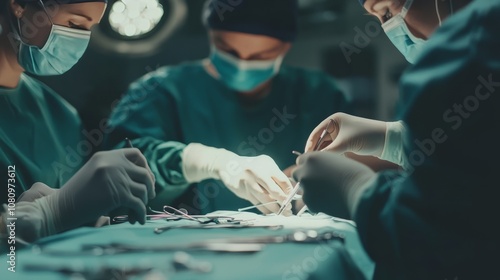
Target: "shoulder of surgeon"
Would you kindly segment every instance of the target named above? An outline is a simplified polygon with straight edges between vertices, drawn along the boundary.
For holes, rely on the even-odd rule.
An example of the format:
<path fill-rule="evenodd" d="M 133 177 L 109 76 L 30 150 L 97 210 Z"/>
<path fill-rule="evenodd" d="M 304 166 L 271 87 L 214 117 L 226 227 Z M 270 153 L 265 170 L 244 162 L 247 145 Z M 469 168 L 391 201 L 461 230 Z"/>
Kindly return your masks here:
<path fill-rule="evenodd" d="M 143 76 L 130 85 L 129 91 L 144 91 L 150 94 L 156 92 L 168 92 L 172 93 L 173 89 L 185 84 L 202 79 L 210 78 L 204 68 L 202 61 L 193 61 L 191 62 L 185 62 L 177 65 L 165 66 L 159 68 L 154 71 L 148 73 Z"/>
<path fill-rule="evenodd" d="M 341 90 L 334 78 L 323 71 L 283 65 L 281 69 L 279 77 L 280 76 L 282 85 L 291 89 L 287 92 L 295 92 L 295 96 L 304 102 L 309 101 L 310 103 L 317 104 L 323 102 L 326 104 L 331 104 L 332 102 L 338 106 L 337 109 L 346 112 L 350 112 L 352 108 L 352 102 L 343 90 Z"/>
<path fill-rule="evenodd" d="M 334 78 L 323 71 L 304 68 L 291 66 L 287 65 L 283 65 L 280 71 L 280 75 L 291 82 L 295 86 L 299 86 L 306 87 L 310 89 L 318 88 L 319 89 L 324 89 L 328 87 L 332 89 L 340 91 L 340 90 Z"/>
<path fill-rule="evenodd" d="M 40 105 L 44 106 L 52 112 L 62 113 L 72 115 L 79 119 L 77 111 L 73 106 L 62 97 L 49 87 L 40 81 L 26 74 L 22 74 L 20 83 L 21 83 L 20 87 L 23 88 L 23 92 L 30 95 L 29 97 L 34 99 L 33 101 Z"/>

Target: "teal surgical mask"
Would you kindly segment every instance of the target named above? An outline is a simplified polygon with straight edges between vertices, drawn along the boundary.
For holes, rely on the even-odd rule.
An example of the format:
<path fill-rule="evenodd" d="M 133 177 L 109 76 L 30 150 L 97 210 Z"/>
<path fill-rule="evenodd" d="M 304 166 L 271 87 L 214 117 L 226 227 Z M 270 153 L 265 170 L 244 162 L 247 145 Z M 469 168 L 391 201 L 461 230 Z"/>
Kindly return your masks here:
<path fill-rule="evenodd" d="M 274 77 L 279 72 L 284 56 L 281 56 L 274 60 L 264 61 L 248 61 L 239 59 L 229 54 L 219 50 L 216 47 L 212 47 L 211 62 L 217 71 L 220 77 L 218 78 L 228 87 L 239 92 L 248 92 L 253 90 Z"/>
<path fill-rule="evenodd" d="M 413 64 L 416 60 L 420 54 L 426 42 L 426 40 L 417 37 L 412 34 L 407 25 L 404 19 L 406 16 L 414 0 L 407 0 L 401 12 L 390 19 L 383 24 L 382 27 L 390 40 L 396 47 L 405 57 L 407 61 Z"/>
<path fill-rule="evenodd" d="M 52 28 L 49 36 L 45 44 L 42 48 L 24 43 L 20 37 L 19 40 L 21 41 L 18 57 L 19 64 L 27 71 L 33 74 L 42 76 L 57 75 L 65 73 L 75 65 L 83 55 L 90 41 L 91 32 L 86 30 L 82 30 L 56 25 L 52 21 L 41 1 L 40 2 L 52 25 Z M 19 33 L 21 32 L 20 23 L 18 18 Z"/>

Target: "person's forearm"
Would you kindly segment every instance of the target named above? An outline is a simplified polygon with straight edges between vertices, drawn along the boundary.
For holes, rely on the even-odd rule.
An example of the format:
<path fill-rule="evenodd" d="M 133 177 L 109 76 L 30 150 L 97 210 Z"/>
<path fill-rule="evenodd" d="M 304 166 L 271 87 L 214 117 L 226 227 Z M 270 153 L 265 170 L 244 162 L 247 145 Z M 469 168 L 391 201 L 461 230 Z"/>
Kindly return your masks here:
<path fill-rule="evenodd" d="M 156 198 L 149 203 L 153 206 L 151 207 L 161 206 L 172 203 L 176 199 L 182 195 L 191 184 L 186 179 L 182 170 L 182 154 L 186 145 L 179 142 L 171 141 L 163 141 L 151 138 L 143 139 L 139 138 L 132 141 L 133 145 L 137 148 L 142 151 L 147 160 L 149 165 L 155 176 L 156 180 Z"/>
<path fill-rule="evenodd" d="M 46 209 L 43 210 L 40 201 L 45 198 L 40 198 L 33 202 L 20 202 L 16 203 L 15 219 L 15 237 L 18 242 L 33 242 L 39 239 L 56 233 L 55 228 L 48 225 L 47 222 L 49 222 L 46 217 L 47 213 Z M 9 236 L 8 225 L 6 220 L 7 216 L 6 211 L 0 215 L 0 234 L 2 241 Z"/>
<path fill-rule="evenodd" d="M 395 234 L 396 228 L 390 228 L 392 224 L 389 217 L 393 218 L 397 214 L 397 210 L 395 202 L 389 202 L 394 188 L 398 188 L 402 183 L 403 178 L 400 172 L 388 171 L 387 172 L 379 173 L 368 183 L 368 187 L 364 189 L 354 209 L 353 218 L 357 225 L 361 240 L 368 254 L 375 260 L 382 260 L 386 258 L 392 258 L 396 252 L 389 250 L 393 244 L 388 238 L 391 234 Z"/>

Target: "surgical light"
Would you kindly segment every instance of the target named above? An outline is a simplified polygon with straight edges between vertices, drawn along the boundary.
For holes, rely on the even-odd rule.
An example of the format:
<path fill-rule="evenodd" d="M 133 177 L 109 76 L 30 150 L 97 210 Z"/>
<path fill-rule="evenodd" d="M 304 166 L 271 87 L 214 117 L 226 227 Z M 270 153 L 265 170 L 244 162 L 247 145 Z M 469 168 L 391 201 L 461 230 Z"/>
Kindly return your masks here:
<path fill-rule="evenodd" d="M 131 38 L 146 34 L 154 29 L 163 17 L 164 13 L 164 9 L 158 0 L 120 0 L 113 3 L 109 16 L 109 24 L 114 31 L 123 36 Z"/>

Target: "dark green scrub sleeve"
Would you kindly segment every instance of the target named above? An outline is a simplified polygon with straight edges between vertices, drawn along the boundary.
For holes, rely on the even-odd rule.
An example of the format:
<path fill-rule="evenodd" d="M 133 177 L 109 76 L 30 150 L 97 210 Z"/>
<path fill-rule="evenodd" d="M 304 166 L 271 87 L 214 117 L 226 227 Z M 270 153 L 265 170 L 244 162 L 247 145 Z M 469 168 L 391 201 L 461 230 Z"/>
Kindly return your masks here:
<path fill-rule="evenodd" d="M 171 95 L 166 94 L 161 86 L 155 82 L 156 78 L 146 77 L 133 84 L 113 112 L 108 123 L 108 131 L 105 142 L 105 149 L 118 148 L 123 148 L 125 144 L 124 139 L 129 138 L 134 146 L 142 151 L 156 177 L 157 200 L 162 204 L 169 204 L 182 194 L 189 185 L 183 175 L 181 157 L 185 144 L 174 141 L 183 137 L 179 124 L 177 109 Z M 168 139 L 173 141 L 167 141 L 163 139 Z"/>
<path fill-rule="evenodd" d="M 500 188 L 498 176 L 500 106 L 500 38 L 497 33 L 500 22 L 500 4 L 494 1 L 476 0 L 459 13 L 452 17 L 431 37 L 421 58 L 402 78 L 402 96 L 406 108 L 403 117 L 409 131 L 403 145 L 411 166 L 407 173 L 380 173 L 377 180 L 364 194 L 356 211 L 355 219 L 364 246 L 377 265 L 375 279 L 493 279 L 497 274 L 500 229 L 498 223 Z"/>

